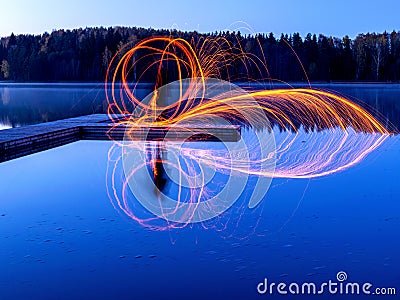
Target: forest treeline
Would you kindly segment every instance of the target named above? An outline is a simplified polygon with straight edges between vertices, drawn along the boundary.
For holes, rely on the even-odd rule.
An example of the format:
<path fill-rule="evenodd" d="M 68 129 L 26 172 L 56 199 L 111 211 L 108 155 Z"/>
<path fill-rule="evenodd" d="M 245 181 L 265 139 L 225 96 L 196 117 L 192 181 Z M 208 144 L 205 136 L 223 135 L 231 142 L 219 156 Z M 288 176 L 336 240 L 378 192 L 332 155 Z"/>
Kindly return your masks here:
<path fill-rule="evenodd" d="M 243 35 L 239 32 L 219 32 L 204 34 L 193 32 L 181 32 L 174 30 L 161 30 L 130 27 L 91 28 L 68 30 L 57 30 L 39 35 L 13 35 L 0 39 L 0 61 L 1 65 L 0 80 L 40 82 L 57 81 L 104 81 L 107 67 L 113 55 L 127 43 L 139 41 L 152 36 L 165 36 L 180 37 L 197 44 L 205 38 L 223 36 L 236 48 L 241 48 L 265 61 L 269 72 L 260 72 L 254 68 L 236 65 L 241 61 L 234 62 L 230 65 L 227 74 L 237 74 L 239 80 L 246 70 L 251 78 L 257 80 L 271 78 L 287 81 L 306 81 L 305 72 L 311 81 L 400 81 L 400 31 L 360 34 L 354 39 L 347 37 L 341 38 L 312 34 L 302 37 L 298 33 L 282 35 L 278 38 L 271 34 Z M 151 57 L 147 57 L 140 62 L 145 65 Z M 143 77 L 143 81 L 154 79 Z"/>

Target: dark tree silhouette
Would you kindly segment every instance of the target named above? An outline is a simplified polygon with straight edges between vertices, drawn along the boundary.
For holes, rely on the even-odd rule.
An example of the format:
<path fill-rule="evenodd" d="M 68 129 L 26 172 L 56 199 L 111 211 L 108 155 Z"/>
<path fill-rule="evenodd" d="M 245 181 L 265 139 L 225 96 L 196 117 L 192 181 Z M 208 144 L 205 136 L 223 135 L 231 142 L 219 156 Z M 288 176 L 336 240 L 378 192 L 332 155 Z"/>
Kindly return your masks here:
<path fill-rule="evenodd" d="M 193 32 L 182 32 L 175 30 L 160 30 L 130 27 L 91 28 L 68 30 L 58 30 L 40 35 L 12 35 L 0 39 L 0 80 L 23 81 L 103 81 L 107 67 L 112 57 L 128 42 L 134 43 L 142 39 L 153 36 L 168 36 L 179 37 L 198 45 L 207 37 L 224 36 L 236 49 L 241 48 L 256 57 L 267 66 L 267 70 L 261 70 L 250 65 L 244 65 L 237 61 L 230 63 L 220 74 L 223 79 L 242 80 L 248 75 L 255 80 L 277 79 L 287 81 L 306 81 L 303 67 L 311 81 L 364 81 L 368 80 L 395 81 L 400 80 L 400 32 L 359 34 L 353 41 L 347 36 L 340 38 L 321 35 L 309 34 L 303 40 L 298 32 L 291 35 L 283 34 L 278 39 L 272 34 L 243 35 L 239 32 L 219 32 L 204 34 Z M 147 53 L 143 51 L 133 58 L 142 62 L 135 67 L 132 80 L 136 80 L 138 75 L 151 61 L 151 57 L 143 58 Z M 149 72 L 141 80 L 155 82 L 156 77 Z M 168 78 L 175 79 L 176 69 L 168 68 Z"/>

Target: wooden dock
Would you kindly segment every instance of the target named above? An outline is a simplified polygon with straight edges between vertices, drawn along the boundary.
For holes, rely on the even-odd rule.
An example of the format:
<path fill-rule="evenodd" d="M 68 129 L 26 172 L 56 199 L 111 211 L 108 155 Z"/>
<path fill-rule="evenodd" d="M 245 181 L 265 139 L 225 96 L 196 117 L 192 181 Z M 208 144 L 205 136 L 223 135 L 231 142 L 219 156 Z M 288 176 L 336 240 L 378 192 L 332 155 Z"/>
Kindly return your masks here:
<path fill-rule="evenodd" d="M 0 131 L 0 162 L 6 161 L 53 148 L 81 140 L 123 140 L 127 129 L 130 140 L 162 141 L 212 141 L 235 142 L 240 140 L 240 126 L 208 126 L 197 127 L 193 126 L 187 127 L 153 127 L 120 125 L 115 127 L 106 114 L 93 114 L 85 116 L 26 126 L 3 130 Z"/>

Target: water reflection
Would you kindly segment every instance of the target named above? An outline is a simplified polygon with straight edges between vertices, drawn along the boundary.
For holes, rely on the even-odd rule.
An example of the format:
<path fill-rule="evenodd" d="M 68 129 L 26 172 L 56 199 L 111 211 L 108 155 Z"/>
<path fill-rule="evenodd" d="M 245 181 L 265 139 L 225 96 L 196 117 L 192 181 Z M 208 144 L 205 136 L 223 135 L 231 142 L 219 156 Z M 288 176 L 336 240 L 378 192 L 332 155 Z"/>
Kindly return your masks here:
<path fill-rule="evenodd" d="M 164 166 L 163 160 L 165 160 L 167 154 L 166 149 L 164 143 L 160 142 L 154 142 L 154 146 L 152 143 L 148 143 L 147 148 L 148 158 L 150 170 L 152 174 L 153 181 L 156 188 L 155 189 L 156 194 L 159 194 L 160 191 L 163 192 L 167 183 L 168 177 L 165 171 Z"/>
<path fill-rule="evenodd" d="M 39 123 L 94 113 L 106 113 L 107 106 L 103 84 L 58 84 L 0 84 L 0 121 L 3 125 L 3 129 L 7 126 L 13 127 Z M 367 108 L 373 108 L 373 112 L 378 111 L 385 117 L 386 122 L 390 122 L 399 128 L 400 124 L 400 86 L 393 84 L 371 84 L 367 85 L 355 84 L 333 84 L 331 85 L 314 85 L 314 88 L 333 90 L 344 94 L 353 98 L 353 100 Z M 135 93 L 139 99 L 144 98 L 151 90 L 151 86 L 144 84 L 135 89 Z M 257 86 L 252 86 L 252 89 L 257 88 Z M 283 86 L 274 86 L 280 88 Z"/>
<path fill-rule="evenodd" d="M 275 281 L 323 282 L 333 277 L 344 266 L 354 281 L 372 280 L 375 286 L 397 286 L 398 282 L 400 240 L 396 238 L 400 224 L 399 213 L 400 207 L 398 181 L 400 138 L 394 137 L 397 143 L 384 146 L 376 157 L 345 173 L 312 181 L 305 193 L 308 180 L 274 180 L 263 209 L 245 215 L 232 213 L 229 224 L 218 222 L 225 231 L 204 230 L 199 225 L 178 231 L 150 232 L 134 222 L 129 222 L 111 206 L 104 188 L 107 154 L 111 142 L 103 141 L 96 142 L 84 141 L 53 149 L 47 152 L 2 164 L 0 169 L 2 206 L 0 212 L 0 236 L 2 240 L 0 251 L 0 262 L 3 269 L 13 272 L 0 272 L 0 281 L 4 287 L 21 287 L 0 289 L 0 299 L 81 299 L 83 294 L 88 300 L 96 292 L 99 299 L 123 299 L 134 292 L 155 299 L 165 298 L 165 292 L 190 294 L 197 289 L 201 299 L 211 299 L 215 294 L 214 285 L 206 284 L 211 281 L 218 282 L 223 278 L 228 278 L 229 286 L 224 297 L 247 299 L 268 299 L 255 294 L 255 284 L 267 275 Z M 171 274 L 171 266 L 186 280 L 184 285 L 171 285 L 169 280 L 163 280 L 163 289 L 154 289 L 154 274 Z M 66 281 L 75 288 L 65 289 Z M 301 207 L 293 213 L 302 197 Z M 280 230 L 289 217 L 291 221 Z M 240 208 L 238 203 L 232 209 Z"/>
<path fill-rule="evenodd" d="M 96 84 L 11 84 L 0 84 L 0 123 L 8 124 L 12 127 L 41 123 L 96 113 L 107 113 L 107 104 L 105 97 L 104 85 L 102 83 Z M 136 92 L 138 98 L 143 98 L 148 92 L 148 85 L 142 85 Z"/>
<path fill-rule="evenodd" d="M 4 106 L 8 105 L 10 101 L 10 91 L 9 87 L 4 87 L 1 92 L 1 96 L 2 102 Z"/>
<path fill-rule="evenodd" d="M 13 127 L 9 124 L 0 123 L 0 130 L 2 130 L 11 128 Z"/>

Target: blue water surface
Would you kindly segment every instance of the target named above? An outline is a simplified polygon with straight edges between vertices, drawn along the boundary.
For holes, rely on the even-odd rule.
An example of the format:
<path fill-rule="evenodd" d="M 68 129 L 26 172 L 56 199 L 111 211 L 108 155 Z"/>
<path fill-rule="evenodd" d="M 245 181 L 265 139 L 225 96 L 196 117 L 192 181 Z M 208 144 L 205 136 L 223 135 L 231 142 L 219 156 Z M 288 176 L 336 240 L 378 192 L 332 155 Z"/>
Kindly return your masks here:
<path fill-rule="evenodd" d="M 207 223 L 207 229 L 196 225 L 177 230 L 153 231 L 144 227 L 115 208 L 107 192 L 109 185 L 108 154 L 113 142 L 97 141 L 81 141 L 0 164 L 0 300 L 43 299 L 273 299 L 291 297 L 295 299 L 356 299 L 364 297 L 332 295 L 325 293 L 321 296 L 295 296 L 261 295 L 257 294 L 257 285 L 265 279 L 274 283 L 310 282 L 321 283 L 336 279 L 337 272 L 347 272 L 347 282 L 372 283 L 374 287 L 396 287 L 397 296 L 366 296 L 365 299 L 397 299 L 400 292 L 400 202 L 399 174 L 400 166 L 400 137 L 396 135 L 389 138 L 376 150 L 355 166 L 335 174 L 315 179 L 274 179 L 264 199 L 254 211 L 247 208 L 246 192 L 251 193 L 251 183 L 241 200 L 214 222 Z M 107 105 L 102 84 L 49 84 L 0 84 L 0 129 L 50 121 L 84 114 L 105 112 Z M 384 120 L 400 127 L 400 85 L 336 85 L 314 85 L 314 87 L 338 91 L 380 111 Z M 146 213 L 144 208 L 137 204 L 137 214 Z M 147 89 L 140 91 L 145 97 Z"/>
<path fill-rule="evenodd" d="M 400 228 L 400 190 L 398 185 L 400 164 L 400 139 L 395 135 L 358 165 L 345 171 L 317 179 L 274 179 L 264 200 L 254 213 L 245 213 L 240 219 L 240 228 L 223 230 L 205 229 L 199 226 L 160 232 L 147 229 L 113 208 L 107 193 L 106 171 L 110 142 L 82 141 L 0 164 L 0 246 L 0 299 L 267 299 L 273 296 L 257 294 L 257 284 L 267 278 L 271 282 L 325 282 L 336 279 L 338 271 L 345 271 L 352 282 L 370 282 L 375 286 L 400 288 L 400 265 L 398 232 Z M 292 296 L 297 299 L 309 299 L 310 296 Z M 398 296 L 386 296 L 389 300 Z"/>

